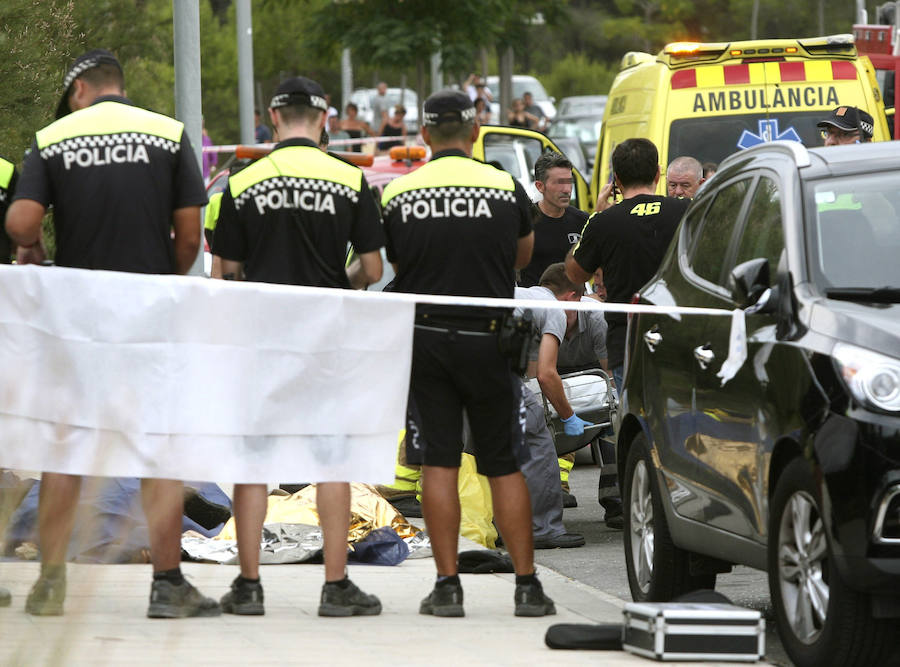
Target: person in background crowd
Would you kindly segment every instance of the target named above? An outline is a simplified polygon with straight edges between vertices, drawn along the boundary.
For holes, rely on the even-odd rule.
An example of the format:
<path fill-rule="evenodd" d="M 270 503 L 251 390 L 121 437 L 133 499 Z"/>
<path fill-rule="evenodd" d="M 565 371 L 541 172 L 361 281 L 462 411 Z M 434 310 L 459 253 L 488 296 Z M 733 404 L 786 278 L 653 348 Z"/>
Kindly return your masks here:
<path fill-rule="evenodd" d="M 319 149 L 328 108 L 320 84 L 305 77 L 293 77 L 280 84 L 271 100 L 269 114 L 280 140 L 268 157 L 258 160 L 230 178 L 222 197 L 212 250 L 221 260 L 221 278 L 293 285 L 362 289 L 382 276 L 381 248 L 384 240 L 377 204 L 360 169 Z M 324 538 L 325 577 L 318 610 L 320 616 L 377 615 L 382 611 L 379 598 L 362 592 L 346 575 L 351 493 L 349 483 L 330 481 L 316 485 L 316 505 Z M 221 601 L 223 612 L 244 615 L 264 614 L 263 591 L 259 575 L 260 541 L 268 503 L 265 484 L 236 484 L 233 501 L 241 572 Z M 289 191 L 283 202 L 314 200 L 307 206 L 258 205 L 247 193 L 282 192 Z M 345 268 L 345 250 L 350 242 L 360 258 Z"/>
<path fill-rule="evenodd" d="M 389 120 L 389 115 L 390 103 L 387 96 L 387 83 L 382 81 L 378 83 L 376 93 L 372 98 L 370 103 L 372 110 L 372 125 L 375 127 L 380 127 Z"/>
<path fill-rule="evenodd" d="M 407 131 L 404 119 L 407 110 L 401 105 L 394 106 L 393 112 L 389 119 L 384 122 L 379 132 L 379 136 L 391 136 L 402 137 L 398 140 L 379 142 L 378 149 L 382 151 L 388 151 L 395 146 L 402 146 L 405 142 Z"/>
<path fill-rule="evenodd" d="M 585 296 L 601 302 L 605 302 L 607 299 L 607 290 L 603 278 L 603 270 L 599 266 L 595 271 L 592 277 L 591 282 L 592 291 Z"/>
<path fill-rule="evenodd" d="M 548 127 L 549 122 L 542 108 L 534 102 L 533 96 L 531 92 L 525 92 L 522 99 L 524 107 L 524 111 L 538 120 L 532 124 L 530 129 L 539 131 L 543 131 Z"/>
<path fill-rule="evenodd" d="M 420 614 L 456 617 L 464 615 L 462 586 L 458 574 L 457 552 L 460 521 L 458 479 L 462 448 L 463 410 L 468 414 L 478 471 L 489 478 L 496 523 L 516 571 L 515 615 L 540 616 L 556 613 L 554 603 L 544 593 L 534 568 L 531 512 L 527 486 L 515 456 L 523 445 L 521 385 L 500 350 L 497 338 L 500 318 L 509 315 L 503 308 L 465 308 L 420 304 L 416 310 L 407 428 L 408 463 L 424 463 L 422 507 L 438 574 L 433 590 L 420 604 Z M 430 161 L 411 174 L 401 176 L 387 185 L 382 196 L 388 257 L 396 269 L 395 292 L 509 298 L 514 294 L 515 269 L 528 265 L 533 244 L 528 197 L 520 183 L 506 172 L 472 159 L 472 148 L 480 130 L 471 98 L 461 91 L 444 90 L 431 95 L 424 103 L 422 136 L 433 152 Z M 411 206 L 421 198 L 432 202 L 432 207 Z M 431 210 L 447 210 L 448 215 L 431 215 Z"/>
<path fill-rule="evenodd" d="M 477 97 L 474 102 L 474 104 L 476 111 L 476 116 L 480 124 L 489 124 L 491 121 L 491 112 L 484 97 Z"/>
<path fill-rule="evenodd" d="M 17 177 L 15 166 L 12 162 L 0 157 L 0 222 L 5 219 L 6 213 L 14 194 Z M 0 264 L 7 264 L 11 262 L 14 250 L 12 242 L 5 230 L 4 226 L 0 224 Z M 0 591 L 0 606 L 3 606 L 4 595 Z"/>
<path fill-rule="evenodd" d="M 717 164 L 712 162 L 706 162 L 702 164 L 703 172 L 703 177 L 704 181 L 708 180 L 716 173 L 717 169 Z"/>
<path fill-rule="evenodd" d="M 536 285 L 544 271 L 550 264 L 563 261 L 570 248 L 580 240 L 582 230 L 588 218 L 587 214 L 570 204 L 574 182 L 571 162 L 559 153 L 549 151 L 541 154 L 534 164 L 535 186 L 543 198 L 532 206 L 532 217 L 535 240 L 531 262 L 519 274 L 518 284 L 522 287 L 530 287 Z"/>
<path fill-rule="evenodd" d="M 514 127 L 519 127 L 527 129 L 537 125 L 539 121 L 537 117 L 525 111 L 523 99 L 515 98 L 512 102 L 510 110 L 507 115 L 507 125 Z"/>
<path fill-rule="evenodd" d="M 369 124 L 358 118 L 358 108 L 355 103 L 349 102 L 345 108 L 345 119 L 340 123 L 341 130 L 347 133 L 349 139 L 361 139 L 364 133 L 368 136 L 377 136 L 375 132 Z M 362 152 L 362 143 L 357 143 L 349 145 L 349 150 L 353 152 Z"/>
<path fill-rule="evenodd" d="M 832 146 L 871 142 L 874 131 L 874 121 L 871 115 L 865 111 L 853 106 L 839 106 L 828 117 L 817 123 L 821 131 L 825 146 Z"/>
<path fill-rule="evenodd" d="M 660 174 L 657 149 L 653 143 L 644 138 L 630 138 L 617 145 L 613 152 L 612 163 L 615 185 L 622 193 L 623 201 L 591 216 L 583 231 L 582 239 L 566 257 L 566 267 L 569 277 L 575 282 L 586 282 L 597 268 L 601 268 L 611 303 L 630 303 L 631 298 L 656 272 L 682 216 L 690 201 L 655 195 Z M 627 319 L 623 313 L 607 313 L 608 330 L 607 339 L 608 361 L 617 389 L 622 387 Z"/>
<path fill-rule="evenodd" d="M 6 218 L 7 231 L 18 246 L 18 263 L 42 263 L 46 254 L 41 241 L 41 223 L 48 207 L 53 206 L 56 235 L 56 264 L 65 267 L 158 274 L 185 274 L 196 258 L 200 243 L 200 209 L 207 201 L 199 166 L 181 122 L 137 107 L 124 96 L 124 74 L 116 57 L 107 50 L 92 50 L 76 58 L 63 81 L 64 92 L 56 113 L 57 121 L 37 132 Z M 219 604 L 205 597 L 184 578 L 180 570 L 183 503 L 183 483 L 175 480 L 143 479 L 140 487 L 149 530 L 153 574 L 148 617 L 161 618 L 220 615 Z M 38 521 L 42 562 L 40 576 L 26 600 L 26 612 L 35 615 L 62 615 L 66 589 L 66 555 L 82 479 L 73 475 L 45 472 L 41 480 Z M 121 147 L 122 161 L 86 159 L 64 164 L 66 149 L 82 146 L 100 132 L 107 146 Z M 122 234 L 122 221 L 128 221 L 128 234 Z"/>
<path fill-rule="evenodd" d="M 218 156 L 216 152 L 211 152 L 203 151 L 202 156 L 202 174 L 204 181 L 208 181 L 211 174 L 212 170 L 216 165 Z M 214 145 L 212 140 L 208 134 L 205 124 L 205 117 L 202 120 L 202 145 L 204 148 Z"/>
<path fill-rule="evenodd" d="M 255 142 L 258 144 L 272 142 L 272 133 L 269 127 L 263 122 L 259 110 L 254 110 L 255 128 Z"/>
<path fill-rule="evenodd" d="M 492 92 L 486 84 L 485 80 L 475 73 L 471 73 L 463 84 L 463 88 L 474 103 L 477 98 L 481 97 L 488 103 L 494 101 Z"/>
<path fill-rule="evenodd" d="M 669 165 L 666 172 L 667 196 L 674 197 L 692 199 L 700 186 L 705 180 L 703 173 L 703 168 L 699 161 L 692 157 L 686 156 L 681 156 L 674 159 Z"/>

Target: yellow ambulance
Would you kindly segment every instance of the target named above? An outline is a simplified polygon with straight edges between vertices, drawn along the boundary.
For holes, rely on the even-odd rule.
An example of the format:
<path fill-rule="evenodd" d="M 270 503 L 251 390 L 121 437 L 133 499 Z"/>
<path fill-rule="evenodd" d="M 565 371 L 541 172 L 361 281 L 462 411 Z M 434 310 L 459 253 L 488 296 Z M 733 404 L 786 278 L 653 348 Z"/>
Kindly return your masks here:
<path fill-rule="evenodd" d="M 659 151 L 662 174 L 659 192 L 664 193 L 665 168 L 674 158 L 686 155 L 704 162 L 717 163 L 730 154 L 763 142 L 788 139 L 801 142 L 809 148 L 824 144 L 816 123 L 839 105 L 851 105 L 867 110 L 875 120 L 874 141 L 890 140 L 882 99 L 871 62 L 864 56 L 859 56 L 851 34 L 825 37 L 712 43 L 675 43 L 667 45 L 658 55 L 630 52 L 623 57 L 621 68 L 611 87 L 604 116 L 591 187 L 592 200 L 610 177 L 610 159 L 615 145 L 630 137 L 646 137 L 655 143 Z"/>

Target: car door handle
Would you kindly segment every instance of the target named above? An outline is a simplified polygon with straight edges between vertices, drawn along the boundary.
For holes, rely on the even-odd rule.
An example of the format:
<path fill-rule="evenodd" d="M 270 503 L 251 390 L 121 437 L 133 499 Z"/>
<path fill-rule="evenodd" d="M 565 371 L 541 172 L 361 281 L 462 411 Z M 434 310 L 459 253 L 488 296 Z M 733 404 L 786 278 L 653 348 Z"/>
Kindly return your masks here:
<path fill-rule="evenodd" d="M 658 344 L 662 341 L 662 337 L 655 326 L 643 334 L 643 339 L 648 349 L 651 353 L 654 352 Z"/>
<path fill-rule="evenodd" d="M 693 353 L 694 357 L 697 361 L 701 369 L 705 370 L 715 358 L 715 356 L 708 343 L 694 348 Z"/>

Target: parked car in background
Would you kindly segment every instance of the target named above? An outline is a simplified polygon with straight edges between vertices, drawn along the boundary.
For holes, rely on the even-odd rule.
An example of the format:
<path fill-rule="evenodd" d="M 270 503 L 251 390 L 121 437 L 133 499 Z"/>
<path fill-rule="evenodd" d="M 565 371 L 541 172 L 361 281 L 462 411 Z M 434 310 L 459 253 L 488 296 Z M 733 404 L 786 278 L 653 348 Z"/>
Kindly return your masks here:
<path fill-rule="evenodd" d="M 554 98 L 550 97 L 538 79 L 529 75 L 512 75 L 512 98 L 522 98 L 527 91 L 531 93 L 535 102 L 541 109 L 549 121 L 553 121 L 557 115 Z M 505 123 L 508 109 L 501 110 L 499 104 L 499 76 L 487 76 L 486 83 L 494 98 L 490 108 L 493 119 L 500 124 Z"/>
<path fill-rule="evenodd" d="M 727 367 L 732 316 L 635 314 L 629 322 L 624 386 L 621 395 L 617 458 L 625 511 L 624 544 L 629 585 L 635 601 L 670 600 L 692 589 L 714 587 L 716 576 L 739 564 L 767 571 L 775 621 L 785 650 L 796 665 L 883 665 L 896 657 L 900 609 L 900 261 L 900 154 L 892 142 L 808 149 L 798 142 L 781 141 L 757 145 L 727 158 L 690 204 L 657 275 L 636 296 L 640 304 L 745 310 L 747 358 L 730 374 Z"/>
<path fill-rule="evenodd" d="M 602 119 L 608 96 L 606 95 L 584 95 L 582 96 L 571 96 L 562 98 L 557 108 L 559 117 L 567 117 L 596 116 L 598 119 Z"/>
<path fill-rule="evenodd" d="M 602 116 L 589 115 L 585 116 L 565 116 L 559 115 L 547 132 L 548 136 L 557 141 L 567 138 L 577 141 L 586 160 L 587 168 L 583 170 L 589 179 L 594 163 L 598 140 L 602 126 Z"/>
<path fill-rule="evenodd" d="M 418 96 L 415 91 L 409 88 L 388 88 L 386 94 L 388 106 L 392 107 L 401 104 L 407 111 L 404 121 L 409 135 L 415 135 L 418 131 L 418 115 L 417 110 L 419 105 Z M 377 88 L 361 88 L 353 91 L 349 100 L 358 106 L 360 119 L 371 125 L 376 132 L 380 129 L 381 119 L 373 119 L 372 100 L 377 94 Z"/>

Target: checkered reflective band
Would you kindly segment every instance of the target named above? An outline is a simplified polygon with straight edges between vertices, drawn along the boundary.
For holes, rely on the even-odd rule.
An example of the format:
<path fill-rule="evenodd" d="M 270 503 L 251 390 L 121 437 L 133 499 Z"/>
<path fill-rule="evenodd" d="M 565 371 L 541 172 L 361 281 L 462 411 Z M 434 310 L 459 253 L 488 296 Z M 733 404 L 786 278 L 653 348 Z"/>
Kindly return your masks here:
<path fill-rule="evenodd" d="M 316 95 L 310 95 L 299 93 L 284 93 L 274 96 L 270 103 L 270 108 L 278 108 L 294 104 L 305 104 L 323 110 L 327 110 L 328 106 L 325 99 Z"/>
<path fill-rule="evenodd" d="M 859 124 L 860 128 L 863 132 L 869 136 L 872 136 L 874 133 L 874 125 L 865 121 L 860 120 Z"/>
<path fill-rule="evenodd" d="M 100 63 L 98 58 L 88 58 L 74 66 L 67 74 L 63 83 L 63 90 L 67 90 L 74 80 L 84 72 L 98 66 Z"/>
<path fill-rule="evenodd" d="M 407 223 L 411 218 L 418 219 L 451 218 L 464 219 L 493 218 L 493 213 L 488 202 L 493 201 L 515 202 L 515 191 L 480 187 L 438 187 L 411 190 L 397 195 L 388 201 L 384 208 L 385 217 L 399 207 L 402 222 Z"/>
<path fill-rule="evenodd" d="M 335 196 L 343 198 L 355 204 L 359 201 L 359 192 L 348 186 L 333 181 L 282 176 L 270 178 L 255 184 L 243 191 L 234 199 L 235 209 L 239 210 L 251 200 L 254 204 L 259 215 L 263 215 L 269 210 L 286 208 L 328 213 L 332 215 L 336 213 Z"/>
<path fill-rule="evenodd" d="M 476 111 L 474 107 L 472 107 L 459 111 L 446 111 L 439 113 L 427 112 L 423 112 L 423 122 L 427 125 L 435 125 L 442 116 L 449 116 L 458 113 L 461 122 L 467 122 L 473 120 L 476 115 Z"/>

